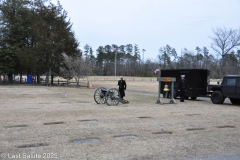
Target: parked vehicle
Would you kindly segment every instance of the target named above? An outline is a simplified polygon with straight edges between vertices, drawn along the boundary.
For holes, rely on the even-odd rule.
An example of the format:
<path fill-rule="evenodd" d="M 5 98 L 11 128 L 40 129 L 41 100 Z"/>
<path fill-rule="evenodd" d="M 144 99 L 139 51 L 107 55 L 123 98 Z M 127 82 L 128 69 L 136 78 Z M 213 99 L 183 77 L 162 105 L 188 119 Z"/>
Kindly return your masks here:
<path fill-rule="evenodd" d="M 188 99 L 189 97 L 194 100 L 198 97 L 206 97 L 207 95 L 207 88 L 208 82 L 209 70 L 205 69 L 163 69 L 165 70 L 161 70 L 161 77 L 174 77 L 176 78 L 176 82 L 174 84 L 174 98 L 178 97 L 179 96 L 178 89 L 178 82 L 181 78 L 181 75 L 185 75 L 185 78 L 187 82 L 187 90 L 185 95 L 185 99 Z M 161 85 L 161 93 L 164 94 L 163 87 L 164 89 L 165 82 L 162 82 Z M 170 85 L 172 84 L 168 83 L 170 89 L 171 88 Z"/>
<path fill-rule="evenodd" d="M 240 104 L 240 75 L 225 75 L 221 84 L 216 85 L 212 85 L 208 84 L 208 78 L 210 71 L 206 69 L 164 69 L 166 70 L 161 70 L 161 77 L 174 77 L 176 78 L 176 82 L 174 84 L 174 98 L 178 97 L 179 96 L 178 89 L 178 82 L 181 77 L 181 75 L 185 75 L 185 78 L 187 82 L 187 87 L 185 97 L 185 99 L 188 99 L 189 97 L 194 100 L 198 97 L 207 97 L 211 98 L 212 103 L 217 104 L 221 104 L 224 102 L 225 98 L 229 98 L 232 104 Z M 161 89 L 160 89 L 162 94 L 165 94 L 164 87 L 166 84 L 166 82 L 161 82 Z M 171 82 L 167 85 L 171 88 Z"/>
<path fill-rule="evenodd" d="M 221 104 L 224 102 L 225 98 L 229 98 L 232 104 L 240 104 L 240 75 L 225 75 L 222 82 L 220 85 L 209 85 L 209 89 L 212 90 L 211 99 L 212 103 L 217 104 Z"/>

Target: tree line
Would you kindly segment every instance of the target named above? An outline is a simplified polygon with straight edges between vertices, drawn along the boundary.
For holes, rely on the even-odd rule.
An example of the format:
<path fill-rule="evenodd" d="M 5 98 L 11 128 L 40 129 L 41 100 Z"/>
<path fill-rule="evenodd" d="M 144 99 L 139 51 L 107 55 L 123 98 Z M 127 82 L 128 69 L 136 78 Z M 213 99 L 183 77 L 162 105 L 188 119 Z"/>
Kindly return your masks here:
<path fill-rule="evenodd" d="M 64 67 L 62 53 L 64 52 L 69 56 L 75 56 L 81 54 L 79 47 L 79 42 L 76 41 L 75 35 L 71 28 L 72 24 L 67 19 L 67 12 L 63 10 L 63 9 L 59 2 L 57 6 L 51 3 L 47 3 L 42 0 L 2 0 L 0 6 L 0 70 L 0 74 L 7 75 L 9 81 L 12 81 L 12 76 L 18 74 L 22 75 L 25 74 L 31 74 L 37 76 L 38 83 L 40 79 L 40 75 L 46 74 L 51 75 L 60 73 L 60 67 Z"/>
<path fill-rule="evenodd" d="M 227 74 L 240 74 L 240 50 L 232 50 L 237 46 L 228 46 L 224 45 L 218 48 L 223 48 L 232 47 L 229 51 L 220 54 L 216 56 L 209 52 L 209 49 L 206 47 L 201 48 L 197 46 L 194 52 L 184 48 L 179 55 L 175 49 L 169 45 L 164 46 L 159 48 L 159 53 L 156 59 L 152 60 L 148 58 L 145 62 L 141 57 L 140 50 L 136 44 L 134 46 L 130 44 L 118 46 L 114 44 L 112 45 L 100 46 L 96 51 L 97 53 L 95 58 L 92 53 L 85 49 L 85 56 L 91 57 L 95 68 L 92 68 L 92 75 L 100 75 L 107 76 L 114 75 L 115 69 L 115 61 L 117 68 L 116 66 L 117 75 L 130 76 L 159 76 L 154 74 L 154 69 L 206 69 L 210 70 L 210 78 L 220 78 Z M 111 46 L 115 46 L 118 48 L 115 51 L 111 50 Z M 217 47 L 213 42 L 212 47 Z M 146 51 L 142 48 L 142 52 Z M 83 48 L 85 48 L 90 45 L 87 45 Z M 240 41 L 240 37 L 238 44 Z"/>
<path fill-rule="evenodd" d="M 64 10 L 59 2 L 56 6 L 49 1 L 37 0 L 2 0 L 0 6 L 0 75 L 6 75 L 11 83 L 14 75 L 20 74 L 20 76 L 30 74 L 37 77 L 37 83 L 40 83 L 40 75 L 48 75 L 47 81 L 51 76 L 51 84 L 54 76 L 61 76 L 67 79 L 75 78 L 78 83 L 80 77 L 92 75 L 111 76 L 115 75 L 132 76 L 155 76 L 154 69 L 189 69 L 193 68 L 204 69 L 210 69 L 210 78 L 220 78 L 226 74 L 240 74 L 240 50 L 234 51 L 240 44 L 240 30 L 233 29 L 219 28 L 213 30 L 213 34 L 211 48 L 219 55 L 214 57 L 207 47 L 196 47 L 194 52 L 185 48 L 179 53 L 172 47 L 168 44 L 159 48 L 159 53 L 154 61 L 149 59 L 145 60 L 141 56 L 141 52 L 145 53 L 145 49 L 140 49 L 137 44 L 108 44 L 104 46 L 99 46 L 96 50 L 94 55 L 94 49 L 88 44 L 85 45 L 83 50 L 79 49 L 79 44 L 72 29 L 72 23 L 67 18 L 67 12 Z"/>

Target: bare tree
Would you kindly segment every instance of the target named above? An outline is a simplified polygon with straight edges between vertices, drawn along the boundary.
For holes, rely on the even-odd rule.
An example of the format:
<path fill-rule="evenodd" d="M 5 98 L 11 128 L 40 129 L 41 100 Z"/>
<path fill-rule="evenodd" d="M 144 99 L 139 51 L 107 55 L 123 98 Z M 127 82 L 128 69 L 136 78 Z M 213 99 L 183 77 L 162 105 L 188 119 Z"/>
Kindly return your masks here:
<path fill-rule="evenodd" d="M 216 37 L 211 37 L 211 38 L 213 41 L 212 45 L 211 43 L 211 48 L 218 53 L 221 57 L 221 63 L 220 68 L 222 69 L 220 72 L 220 76 L 221 76 L 225 75 L 227 71 L 223 68 L 226 68 L 227 66 L 228 56 L 226 55 L 230 54 L 231 51 L 238 46 L 240 46 L 240 30 L 229 29 L 228 31 L 224 26 L 223 30 L 222 28 L 218 28 L 215 30 L 213 30 L 214 36 Z"/>
<path fill-rule="evenodd" d="M 64 59 L 63 63 L 64 65 L 65 66 L 60 68 L 61 75 L 65 78 L 75 78 L 76 82 L 76 87 L 79 87 L 79 80 L 81 77 L 89 75 L 92 71 L 91 70 L 91 63 L 90 58 L 86 57 L 84 60 L 81 55 L 81 54 L 75 57 L 68 56 L 66 53 L 62 53 Z"/>
<path fill-rule="evenodd" d="M 238 46 L 240 46 L 240 30 L 229 29 L 228 31 L 225 27 L 223 28 L 218 28 L 215 30 L 213 30 L 214 36 L 215 37 L 210 37 L 213 41 L 212 45 L 211 43 L 211 48 L 215 51 L 222 56 L 222 58 L 234 48 Z"/>

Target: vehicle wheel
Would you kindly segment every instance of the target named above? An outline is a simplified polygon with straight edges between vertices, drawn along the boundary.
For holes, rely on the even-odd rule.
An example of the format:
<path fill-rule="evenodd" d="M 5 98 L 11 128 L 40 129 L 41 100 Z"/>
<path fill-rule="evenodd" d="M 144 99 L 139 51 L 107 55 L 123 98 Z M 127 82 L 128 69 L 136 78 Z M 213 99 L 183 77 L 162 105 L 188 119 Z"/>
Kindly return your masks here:
<path fill-rule="evenodd" d="M 191 97 L 191 100 L 196 100 L 198 98 L 196 97 Z"/>
<path fill-rule="evenodd" d="M 120 98 L 120 94 L 119 90 L 118 90 L 114 88 L 110 89 L 109 89 L 106 94 L 106 101 L 107 105 L 112 106 L 117 106 L 119 103 Z"/>
<path fill-rule="evenodd" d="M 240 99 L 232 98 L 230 98 L 231 103 L 237 105 L 239 105 L 240 103 Z"/>
<path fill-rule="evenodd" d="M 223 97 L 221 92 L 219 91 L 214 91 L 211 96 L 211 99 L 212 103 L 217 104 L 222 104 L 225 98 Z"/>
<path fill-rule="evenodd" d="M 94 99 L 97 104 L 104 104 L 106 100 L 105 99 L 105 95 L 107 91 L 107 89 L 102 87 L 98 88 L 97 88 L 94 93 Z"/>

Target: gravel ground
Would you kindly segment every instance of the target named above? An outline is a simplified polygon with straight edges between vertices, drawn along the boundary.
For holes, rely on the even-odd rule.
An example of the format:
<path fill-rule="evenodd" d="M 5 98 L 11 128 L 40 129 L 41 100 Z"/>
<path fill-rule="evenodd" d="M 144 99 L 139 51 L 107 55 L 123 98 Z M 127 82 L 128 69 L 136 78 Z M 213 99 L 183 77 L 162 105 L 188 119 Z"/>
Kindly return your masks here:
<path fill-rule="evenodd" d="M 68 87 L 23 85 L 0 85 L 0 159 L 88 159 L 92 160 L 99 159 L 125 159 L 129 160 L 152 159 L 167 159 L 171 160 L 180 159 L 205 159 L 202 157 L 227 157 L 227 155 L 233 155 L 232 157 L 240 155 L 240 107 L 226 103 L 219 105 L 212 104 L 209 100 L 199 99 L 194 101 L 190 100 L 181 103 L 176 99 L 177 104 L 156 104 L 157 99 L 157 95 L 138 92 L 130 92 L 130 90 L 136 90 L 153 92 L 157 92 L 157 82 L 129 82 L 125 98 L 131 103 L 127 104 L 120 104 L 117 106 L 108 106 L 105 104 L 96 104 L 93 98 L 94 92 L 97 87 L 115 88 L 117 82 L 108 81 L 110 82 L 92 81 L 93 89 Z M 165 102 L 169 102 L 169 99 L 161 98 Z"/>

